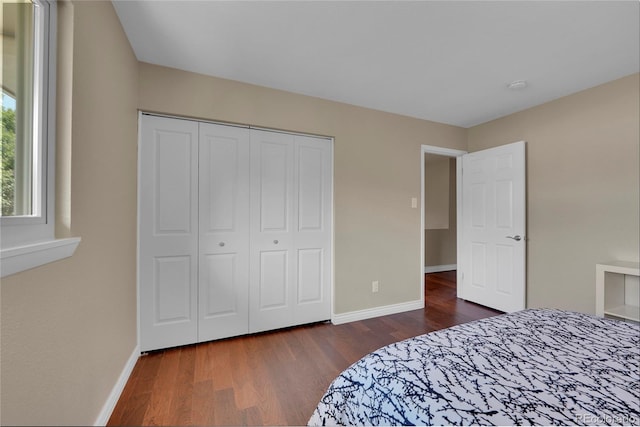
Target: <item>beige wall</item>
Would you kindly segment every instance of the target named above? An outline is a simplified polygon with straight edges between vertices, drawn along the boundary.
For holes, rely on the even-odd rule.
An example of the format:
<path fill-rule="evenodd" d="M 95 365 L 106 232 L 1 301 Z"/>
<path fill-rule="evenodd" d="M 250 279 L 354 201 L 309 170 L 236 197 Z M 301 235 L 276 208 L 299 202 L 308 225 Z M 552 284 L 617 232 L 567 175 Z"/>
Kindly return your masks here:
<path fill-rule="evenodd" d="M 61 43 L 59 81 L 57 233 L 61 236 L 79 236 L 83 239 L 74 257 L 3 279 L 1 290 L 2 424 L 93 424 L 136 344 L 136 169 L 137 109 L 335 136 L 335 311 L 339 313 L 415 300 L 420 297 L 420 210 L 411 208 L 410 199 L 420 194 L 421 144 L 474 150 L 522 139 L 529 141 L 529 306 L 548 305 L 593 312 L 593 279 L 595 262 L 612 258 L 638 259 L 638 75 L 630 77 L 471 129 L 449 126 L 136 62 L 110 2 L 82 2 L 61 5 Z M 380 280 L 380 293 L 370 293 L 371 280 Z"/>
<path fill-rule="evenodd" d="M 425 162 L 424 173 L 425 177 L 424 188 L 424 216 L 425 229 L 429 230 L 449 228 L 449 202 L 450 184 L 449 175 L 450 160 L 448 157 L 426 153 L 425 156 Z"/>
<path fill-rule="evenodd" d="M 2 424 L 92 425 L 136 344 L 136 206 L 137 62 L 110 2 L 81 2 L 73 4 L 61 3 L 59 7 L 60 51 L 59 60 L 58 175 L 58 235 L 80 236 L 82 241 L 73 257 L 2 279 L 1 294 L 1 375 L 2 383 L 1 408 Z"/>
<path fill-rule="evenodd" d="M 461 128 L 360 108 L 352 106 L 143 63 L 140 67 L 140 86 L 139 105 L 142 110 L 167 113 L 325 135 L 334 137 L 335 285 L 335 312 L 342 313 L 420 299 L 421 268 L 420 251 L 420 210 L 411 208 L 411 197 L 420 197 L 421 143 L 457 149 L 466 149 L 466 131 Z M 380 293 L 371 293 L 372 280 L 380 281 Z"/>
<path fill-rule="evenodd" d="M 457 214 L 456 191 L 456 159 L 438 156 L 448 163 L 447 177 L 448 183 L 448 196 L 446 201 L 447 205 L 448 227 L 443 229 L 425 229 L 425 266 L 437 266 L 457 264 Z M 425 199 L 425 212 L 429 209 L 427 201 Z M 425 162 L 425 172 L 429 168 L 429 164 Z"/>
<path fill-rule="evenodd" d="M 595 263 L 616 259 L 637 261 L 639 257 L 639 144 L 639 92 L 639 75 L 635 74 L 564 98 L 468 129 L 468 150 L 473 151 L 521 140 L 527 141 L 528 229 L 527 307 L 555 307 L 591 313 L 595 312 Z"/>

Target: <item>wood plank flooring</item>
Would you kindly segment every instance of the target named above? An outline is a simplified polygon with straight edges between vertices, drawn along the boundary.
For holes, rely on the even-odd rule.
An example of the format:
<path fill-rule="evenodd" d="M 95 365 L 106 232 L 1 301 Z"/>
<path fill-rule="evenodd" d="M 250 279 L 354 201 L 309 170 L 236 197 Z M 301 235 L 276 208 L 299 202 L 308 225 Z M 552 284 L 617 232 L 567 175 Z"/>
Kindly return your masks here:
<path fill-rule="evenodd" d="M 107 425 L 200 425 L 305 425 L 323 393 L 338 374 L 366 354 L 380 347 L 399 340 L 462 323 L 499 314 L 494 310 L 461 300 L 456 298 L 455 271 L 425 275 L 425 309 L 338 325 L 328 323 L 316 324 L 187 346 L 151 353 L 139 359 Z"/>

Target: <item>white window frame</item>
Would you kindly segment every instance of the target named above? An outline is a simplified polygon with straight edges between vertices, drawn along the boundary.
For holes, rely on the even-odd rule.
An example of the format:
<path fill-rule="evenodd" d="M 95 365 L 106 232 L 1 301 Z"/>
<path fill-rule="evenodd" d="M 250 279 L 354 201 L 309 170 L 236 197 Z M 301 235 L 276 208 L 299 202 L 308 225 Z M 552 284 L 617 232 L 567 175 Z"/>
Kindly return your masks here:
<path fill-rule="evenodd" d="M 39 196 L 33 200 L 34 216 L 0 217 L 0 278 L 64 258 L 72 256 L 81 238 L 55 239 L 55 182 L 56 80 L 57 12 L 55 0 L 34 0 L 40 9 L 36 15 L 35 30 L 35 67 L 34 78 L 36 85 L 34 92 L 34 122 L 38 124 L 33 131 L 38 143 L 34 144 L 35 155 L 38 156 L 37 167 L 33 174 L 36 189 L 34 193 Z"/>

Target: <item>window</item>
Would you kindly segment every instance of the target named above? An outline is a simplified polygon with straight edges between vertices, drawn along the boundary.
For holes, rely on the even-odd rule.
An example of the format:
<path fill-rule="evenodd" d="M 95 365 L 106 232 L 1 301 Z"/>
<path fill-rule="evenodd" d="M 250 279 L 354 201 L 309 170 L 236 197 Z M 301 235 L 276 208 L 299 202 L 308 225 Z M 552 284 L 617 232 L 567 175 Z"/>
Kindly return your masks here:
<path fill-rule="evenodd" d="M 47 31 L 48 26 L 49 4 L 28 1 L 11 3 L 3 2 L 2 43 L 3 60 L 2 65 L 2 217 L 2 225 L 20 225 L 41 223 L 47 223 L 48 218 L 46 185 L 48 128 L 48 99 L 50 94 L 48 90 L 49 65 L 50 67 Z"/>
<path fill-rule="evenodd" d="M 54 180 L 55 90 L 56 6 L 54 1 L 44 0 L 17 0 L 13 2 L 2 2 L 2 119 L 1 174 L 0 182 L 2 201 L 0 216 L 1 233 L 0 240 L 2 277 L 26 268 L 12 266 L 15 259 L 38 251 L 37 259 L 46 261 L 37 263 L 27 262 L 27 268 L 49 262 L 42 252 L 51 246 L 58 247 L 64 242 L 54 240 Z"/>

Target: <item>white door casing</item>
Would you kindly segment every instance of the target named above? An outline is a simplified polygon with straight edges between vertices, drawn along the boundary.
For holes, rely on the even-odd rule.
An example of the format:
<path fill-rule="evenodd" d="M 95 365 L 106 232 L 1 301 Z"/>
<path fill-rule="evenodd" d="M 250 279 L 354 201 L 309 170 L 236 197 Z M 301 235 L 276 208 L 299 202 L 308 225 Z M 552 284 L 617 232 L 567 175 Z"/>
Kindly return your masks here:
<path fill-rule="evenodd" d="M 198 234 L 197 189 L 198 123 L 183 120 L 141 116 L 139 155 L 140 172 L 139 179 L 139 272 L 140 346 L 142 351 L 180 345 L 195 342 L 197 338 L 197 296 Z"/>
<path fill-rule="evenodd" d="M 463 197 L 461 261 L 462 275 L 462 298 L 473 302 L 507 312 L 525 309 L 526 285 L 526 177 L 525 142 L 520 141 L 502 146 L 463 155 L 462 187 Z"/>

